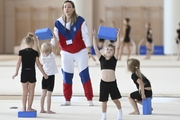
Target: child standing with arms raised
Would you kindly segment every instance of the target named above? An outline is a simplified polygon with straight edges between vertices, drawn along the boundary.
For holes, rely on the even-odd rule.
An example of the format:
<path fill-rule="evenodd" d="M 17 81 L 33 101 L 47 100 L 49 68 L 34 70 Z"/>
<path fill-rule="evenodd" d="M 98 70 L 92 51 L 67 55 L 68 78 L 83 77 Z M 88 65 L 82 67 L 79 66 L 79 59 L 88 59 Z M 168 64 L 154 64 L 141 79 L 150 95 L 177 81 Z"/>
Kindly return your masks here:
<path fill-rule="evenodd" d="M 118 29 L 117 38 L 116 47 L 111 44 L 107 45 L 107 46 L 105 50 L 105 54 L 103 56 L 100 52 L 97 46 L 96 35 L 95 31 L 93 31 L 93 45 L 96 54 L 99 59 L 101 67 L 102 78 L 100 84 L 100 96 L 99 101 L 102 102 L 102 116 L 101 120 L 106 120 L 107 103 L 108 101 L 109 93 L 111 97 L 111 98 L 116 105 L 118 109 L 118 115 L 117 120 L 122 120 L 122 113 L 121 104 L 119 100 L 117 100 L 121 98 L 121 95 L 117 86 L 115 72 L 116 65 L 119 52 L 120 40 L 120 32 Z"/>
<path fill-rule="evenodd" d="M 21 75 L 22 91 L 23 89 L 22 98 L 22 104 L 23 106 L 22 111 L 37 111 L 34 109 L 32 109 L 32 105 L 34 97 L 34 92 L 36 81 L 36 77 L 35 64 L 36 62 L 37 66 L 43 75 L 46 80 L 48 77 L 46 73 L 44 71 L 39 60 L 39 53 L 33 48 L 39 48 L 37 47 L 38 45 L 36 39 L 34 35 L 30 33 L 28 33 L 28 34 L 22 41 L 22 46 L 24 47 L 23 49 L 19 51 L 19 55 L 16 66 L 16 71 L 14 75 L 12 76 L 13 80 L 18 74 L 19 69 L 22 63 Z M 26 109 L 26 104 L 28 100 L 28 106 Z"/>
<path fill-rule="evenodd" d="M 58 72 L 58 71 L 55 61 L 55 55 L 53 51 L 53 47 L 50 42 L 46 42 L 41 45 L 41 57 L 43 68 L 45 72 L 48 76 L 48 77 L 47 81 L 43 76 L 42 81 L 42 87 L 41 104 L 41 109 L 40 113 L 41 113 L 55 114 L 56 113 L 50 110 L 51 106 L 51 98 L 54 87 L 55 79 L 55 74 L 59 73 Z M 46 95 L 47 95 L 47 111 L 44 110 L 44 103 Z M 55 35 L 54 38 L 51 39 L 55 39 Z M 56 41 L 58 40 L 53 40 Z"/>
<path fill-rule="evenodd" d="M 137 106 L 137 102 L 138 103 L 142 105 L 142 99 L 146 99 L 148 97 L 152 98 L 152 93 L 151 84 L 149 80 L 141 73 L 140 68 L 140 64 L 139 60 L 132 58 L 133 59 L 128 59 L 127 62 L 127 66 L 128 70 L 132 73 L 131 77 L 136 86 L 138 90 L 134 92 L 131 93 L 129 97 L 130 104 L 131 104 L 134 109 L 134 111 L 129 115 L 138 115 L 140 114 L 139 110 Z"/>

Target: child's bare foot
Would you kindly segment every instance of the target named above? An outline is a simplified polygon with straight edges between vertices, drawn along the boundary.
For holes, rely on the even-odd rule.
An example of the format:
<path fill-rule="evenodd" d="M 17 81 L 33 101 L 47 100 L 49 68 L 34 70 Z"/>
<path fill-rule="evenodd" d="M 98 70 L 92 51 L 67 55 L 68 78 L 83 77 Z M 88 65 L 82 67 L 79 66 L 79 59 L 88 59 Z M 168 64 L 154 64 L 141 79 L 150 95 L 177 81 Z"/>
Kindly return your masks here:
<path fill-rule="evenodd" d="M 150 57 L 146 56 L 148 57 L 143 58 L 146 59 L 150 59 Z"/>
<path fill-rule="evenodd" d="M 47 114 L 56 114 L 56 113 L 50 110 L 51 111 L 47 111 Z"/>
<path fill-rule="evenodd" d="M 137 115 L 141 114 L 137 111 L 136 111 L 129 113 L 129 115 Z"/>
<path fill-rule="evenodd" d="M 43 110 L 41 110 L 40 113 L 47 113 L 47 111 Z"/>
<path fill-rule="evenodd" d="M 22 112 L 26 112 L 26 109 L 22 108 Z"/>
<path fill-rule="evenodd" d="M 30 112 L 36 112 L 36 110 L 31 108 L 26 111 Z"/>

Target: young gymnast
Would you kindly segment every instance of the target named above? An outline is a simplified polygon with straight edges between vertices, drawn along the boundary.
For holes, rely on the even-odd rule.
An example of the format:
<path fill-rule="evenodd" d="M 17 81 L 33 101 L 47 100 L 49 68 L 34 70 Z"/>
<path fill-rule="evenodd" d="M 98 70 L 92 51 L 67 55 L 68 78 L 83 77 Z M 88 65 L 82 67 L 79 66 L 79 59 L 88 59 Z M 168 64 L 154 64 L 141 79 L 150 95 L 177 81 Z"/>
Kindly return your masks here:
<path fill-rule="evenodd" d="M 136 59 L 132 58 L 133 59 L 129 59 L 127 60 L 127 64 L 128 72 L 129 70 L 132 74 L 131 77 L 136 86 L 138 90 L 136 91 L 131 93 L 129 97 L 130 104 L 131 104 L 134 110 L 130 115 L 138 115 L 140 114 L 137 104 L 138 103 L 142 105 L 142 99 L 146 99 L 148 97 L 152 98 L 152 93 L 151 84 L 149 80 L 141 73 L 140 68 L 140 61 Z"/>
<path fill-rule="evenodd" d="M 46 73 L 45 73 L 39 60 L 39 53 L 33 48 L 38 48 L 37 40 L 32 33 L 28 33 L 28 34 L 22 41 L 22 47 L 24 48 L 19 51 L 19 56 L 17 61 L 15 74 L 11 77 L 14 79 L 18 74 L 19 69 L 22 63 L 21 75 L 22 91 L 23 89 L 22 98 L 22 104 L 23 106 L 22 111 L 37 111 L 34 109 L 32 109 L 32 105 L 34 97 L 34 92 L 36 81 L 36 75 L 35 64 L 36 62 L 37 66 L 43 75 L 46 80 L 48 77 Z M 26 110 L 26 104 L 28 100 L 28 106 Z"/>
<path fill-rule="evenodd" d="M 131 40 L 130 36 L 131 28 L 130 23 L 129 25 L 130 19 L 129 18 L 125 18 L 123 21 L 124 26 L 123 27 L 123 37 L 122 35 L 123 41 L 122 40 L 121 45 L 119 51 L 119 57 L 118 58 L 120 61 L 123 53 L 123 50 L 124 46 L 127 46 L 128 54 L 128 58 L 126 59 L 129 59 L 131 54 L 131 47 L 130 49 L 131 45 Z"/>
<path fill-rule="evenodd" d="M 115 71 L 118 55 L 120 43 L 120 31 L 118 30 L 117 38 L 116 47 L 109 43 L 105 49 L 105 53 L 103 56 L 100 52 L 97 46 L 97 42 L 95 36 L 96 38 L 96 33 L 97 32 L 93 31 L 93 45 L 96 54 L 99 59 L 101 67 L 101 71 L 102 77 L 100 84 L 100 96 L 99 101 L 102 102 L 102 116 L 101 120 L 106 120 L 106 118 L 107 104 L 109 95 L 110 93 L 111 98 L 116 105 L 118 109 L 118 115 L 117 120 L 122 120 L 122 113 L 121 104 L 119 100 L 117 100 L 121 98 L 121 95 L 117 86 L 116 80 Z"/>
<path fill-rule="evenodd" d="M 176 42 L 178 49 L 178 56 L 177 60 L 180 60 L 180 22 L 179 24 L 179 28 L 177 30 Z"/>
<path fill-rule="evenodd" d="M 147 50 L 146 51 L 146 58 L 144 59 L 150 59 L 152 52 L 152 45 L 153 41 L 152 37 L 153 33 L 152 34 L 151 24 L 149 23 L 146 24 L 147 31 L 147 35 L 146 36 L 147 40 L 146 45 Z"/>
<path fill-rule="evenodd" d="M 43 76 L 42 81 L 42 87 L 41 104 L 41 109 L 40 113 L 41 113 L 55 114 L 56 113 L 50 110 L 51 106 L 51 98 L 54 87 L 55 79 L 55 74 L 59 73 L 58 72 L 58 71 L 55 61 L 55 55 L 53 51 L 53 47 L 51 43 L 47 42 L 46 42 L 41 45 L 41 57 L 43 68 L 45 72 L 48 76 L 48 77 L 47 81 Z M 46 95 L 47 95 L 47 111 L 45 111 L 44 107 L 44 103 Z M 55 37 L 54 35 L 54 37 L 53 40 Z"/>

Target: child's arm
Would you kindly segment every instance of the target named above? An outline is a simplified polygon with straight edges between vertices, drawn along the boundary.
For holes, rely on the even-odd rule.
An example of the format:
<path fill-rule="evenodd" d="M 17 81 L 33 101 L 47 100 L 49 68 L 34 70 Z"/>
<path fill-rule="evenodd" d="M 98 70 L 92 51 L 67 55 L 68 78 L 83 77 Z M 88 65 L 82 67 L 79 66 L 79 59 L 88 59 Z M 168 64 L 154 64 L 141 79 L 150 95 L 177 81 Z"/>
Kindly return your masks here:
<path fill-rule="evenodd" d="M 139 85 L 141 91 L 141 95 L 142 99 L 146 99 L 145 93 L 144 90 L 144 84 L 142 80 L 140 79 L 138 79 L 137 82 Z"/>
<path fill-rule="evenodd" d="M 98 58 L 98 60 L 101 56 L 101 54 L 99 50 L 97 45 L 96 34 L 95 30 L 94 29 L 92 35 L 93 33 L 93 46 L 96 54 Z"/>
<path fill-rule="evenodd" d="M 117 39 L 116 44 L 114 57 L 117 59 L 118 59 L 119 50 L 120 46 L 120 29 L 118 29 L 117 34 Z"/>
<path fill-rule="evenodd" d="M 34 44 L 35 50 L 37 50 L 40 55 L 40 48 L 39 41 L 36 35 L 34 34 L 33 33 L 35 43 Z"/>
<path fill-rule="evenodd" d="M 20 56 L 19 55 L 16 66 L 16 71 L 14 75 L 13 74 L 12 79 L 14 79 L 18 74 L 19 69 L 22 61 L 22 57 Z"/>
<path fill-rule="evenodd" d="M 39 57 L 36 57 L 36 62 L 37 66 L 43 75 L 45 79 L 48 79 L 48 77 L 46 73 L 45 73 L 39 60 Z"/>

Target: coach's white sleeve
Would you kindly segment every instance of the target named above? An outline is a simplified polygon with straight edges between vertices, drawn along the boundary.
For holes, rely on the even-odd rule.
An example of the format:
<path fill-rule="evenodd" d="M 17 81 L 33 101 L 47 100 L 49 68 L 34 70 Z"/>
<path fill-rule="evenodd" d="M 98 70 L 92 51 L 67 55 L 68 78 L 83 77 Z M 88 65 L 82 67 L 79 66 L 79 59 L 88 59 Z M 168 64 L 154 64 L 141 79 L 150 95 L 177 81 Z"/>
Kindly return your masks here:
<path fill-rule="evenodd" d="M 90 39 L 88 33 L 88 29 L 85 21 L 84 21 L 81 27 L 82 37 L 83 40 L 86 46 L 86 47 L 90 47 L 91 45 Z"/>
<path fill-rule="evenodd" d="M 54 27 L 54 31 L 53 31 L 55 35 L 56 39 L 53 38 L 52 38 L 50 42 L 54 47 L 55 45 L 57 42 L 58 41 L 59 41 L 58 30 L 56 27 Z M 58 40 L 57 41 L 56 41 L 54 40 Z"/>

